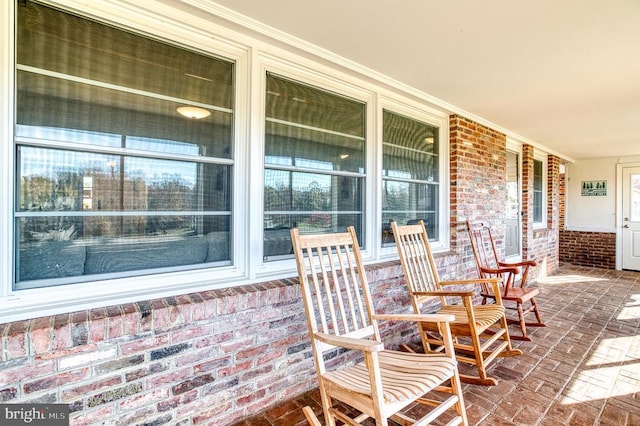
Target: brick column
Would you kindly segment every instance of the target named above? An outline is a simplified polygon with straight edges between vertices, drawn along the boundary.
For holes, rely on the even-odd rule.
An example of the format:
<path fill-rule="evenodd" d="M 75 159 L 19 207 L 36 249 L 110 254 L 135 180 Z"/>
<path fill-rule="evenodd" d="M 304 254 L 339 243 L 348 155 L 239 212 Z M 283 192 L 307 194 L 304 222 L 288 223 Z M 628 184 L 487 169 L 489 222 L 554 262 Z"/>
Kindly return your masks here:
<path fill-rule="evenodd" d="M 465 220 L 487 220 L 494 226 L 499 247 L 503 250 L 506 186 L 506 135 L 463 117 L 454 114 L 450 119 L 450 205 L 451 249 L 462 256 L 462 263 L 475 270 L 475 266 L 464 224 Z"/>
<path fill-rule="evenodd" d="M 558 205 L 559 210 L 558 214 L 559 216 L 558 221 L 559 219 L 559 231 L 563 231 L 565 228 L 566 199 L 566 175 L 563 173 L 559 175 L 559 207 Z"/>
<path fill-rule="evenodd" d="M 561 202 L 560 197 L 560 159 L 556 156 L 552 155 L 548 155 L 547 166 L 547 228 L 553 230 L 559 230 L 560 224 L 560 206 Z"/>

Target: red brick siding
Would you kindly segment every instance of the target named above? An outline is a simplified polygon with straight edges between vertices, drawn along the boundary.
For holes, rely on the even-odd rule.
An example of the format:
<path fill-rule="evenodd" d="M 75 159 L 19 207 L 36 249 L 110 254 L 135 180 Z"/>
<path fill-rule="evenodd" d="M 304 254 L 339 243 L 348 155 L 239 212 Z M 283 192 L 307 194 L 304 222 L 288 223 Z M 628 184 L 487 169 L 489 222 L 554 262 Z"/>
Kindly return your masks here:
<path fill-rule="evenodd" d="M 70 404 L 72 425 L 106 424 L 204 424 L 222 426 L 232 423 L 316 386 L 315 370 L 307 336 L 308 332 L 297 280 L 288 279 L 73 313 L 0 325 L 2 355 L 0 359 L 0 402 L 13 403 L 38 402 Z M 410 305 L 399 262 L 389 262 L 367 267 L 377 312 L 410 312 Z M 388 347 L 419 338 L 414 324 L 381 323 L 381 331 Z M 437 259 L 442 276 L 450 279 L 456 275 L 457 256 L 440 254 Z M 339 354 L 335 361 L 342 363 L 347 355 Z"/>
<path fill-rule="evenodd" d="M 559 243 L 560 261 L 577 265 L 588 266 L 610 269 L 615 269 L 616 251 L 616 233 L 594 232 L 572 231 L 564 230 L 560 232 Z"/>
<path fill-rule="evenodd" d="M 547 229 L 559 230 L 560 218 L 561 190 L 560 160 L 557 156 L 550 155 L 547 158 Z"/>
<path fill-rule="evenodd" d="M 565 228 L 566 203 L 566 181 L 565 174 L 560 174 L 559 179 L 559 199 L 558 213 L 559 229 L 561 233 Z"/>

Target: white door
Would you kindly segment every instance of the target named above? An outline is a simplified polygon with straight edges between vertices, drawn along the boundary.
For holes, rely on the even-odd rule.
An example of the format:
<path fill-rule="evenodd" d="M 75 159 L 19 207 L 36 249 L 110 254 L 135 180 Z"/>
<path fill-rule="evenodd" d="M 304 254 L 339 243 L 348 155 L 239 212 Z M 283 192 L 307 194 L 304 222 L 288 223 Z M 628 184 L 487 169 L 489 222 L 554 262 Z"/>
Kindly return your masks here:
<path fill-rule="evenodd" d="M 521 256 L 520 245 L 521 239 L 520 234 L 521 227 L 520 223 L 521 213 L 520 202 L 519 155 L 511 151 L 507 151 L 506 172 L 506 206 L 505 229 L 505 256 L 515 258 Z"/>
<path fill-rule="evenodd" d="M 623 218 L 622 227 L 622 268 L 624 269 L 640 271 L 640 167 L 627 167 L 622 169 L 623 188 L 622 205 L 622 212 Z"/>

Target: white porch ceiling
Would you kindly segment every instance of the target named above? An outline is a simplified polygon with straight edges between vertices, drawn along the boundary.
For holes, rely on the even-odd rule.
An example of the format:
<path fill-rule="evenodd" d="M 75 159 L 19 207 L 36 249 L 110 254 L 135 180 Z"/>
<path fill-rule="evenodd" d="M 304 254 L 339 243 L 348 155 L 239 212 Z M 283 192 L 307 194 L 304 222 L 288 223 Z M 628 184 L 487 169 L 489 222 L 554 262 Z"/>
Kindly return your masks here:
<path fill-rule="evenodd" d="M 540 0 L 532 1 L 494 0 L 321 0 L 215 0 L 221 5 L 249 18 L 353 61 L 510 131 L 573 160 L 603 157 L 640 156 L 640 0 Z"/>

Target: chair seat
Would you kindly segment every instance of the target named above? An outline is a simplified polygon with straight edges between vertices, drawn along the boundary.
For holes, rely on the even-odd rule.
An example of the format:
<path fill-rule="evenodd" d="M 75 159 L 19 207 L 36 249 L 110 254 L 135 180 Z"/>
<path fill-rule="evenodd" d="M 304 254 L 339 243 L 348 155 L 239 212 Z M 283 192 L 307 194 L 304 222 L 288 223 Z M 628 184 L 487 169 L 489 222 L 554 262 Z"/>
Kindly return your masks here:
<path fill-rule="evenodd" d="M 479 329 L 484 329 L 490 326 L 500 319 L 505 314 L 505 308 L 501 305 L 491 304 L 493 305 L 475 305 L 473 309 L 476 325 Z M 455 315 L 455 319 L 451 324 L 452 326 L 456 324 L 469 324 L 467 309 L 462 305 L 448 305 L 439 310 L 438 313 Z"/>
<path fill-rule="evenodd" d="M 411 400 L 421 396 L 440 385 L 444 381 L 453 376 L 457 367 L 457 362 L 446 356 L 440 355 L 409 353 L 383 350 L 379 354 L 379 362 L 382 379 L 383 397 L 385 402 L 393 403 Z M 335 385 L 349 391 L 364 395 L 371 396 L 371 387 L 369 374 L 363 362 L 345 369 L 328 372 L 323 376 L 324 380 L 331 382 Z"/>
<path fill-rule="evenodd" d="M 509 288 L 506 294 L 502 293 L 502 299 L 508 301 L 515 301 L 519 303 L 522 303 L 529 300 L 533 298 L 539 294 L 539 289 L 534 287 L 518 287 L 514 288 Z M 483 293 L 482 296 L 492 298 L 494 297 L 492 293 Z"/>
<path fill-rule="evenodd" d="M 475 328 L 477 332 L 482 332 L 500 320 L 505 313 L 505 307 L 501 305 L 490 304 L 488 305 L 474 305 L 473 308 L 476 325 Z M 450 323 L 451 331 L 456 335 L 468 336 L 472 334 L 472 330 L 469 326 L 468 314 L 466 308 L 462 305 L 448 305 L 441 308 L 438 312 L 440 314 L 447 314 L 455 316 L 455 320 Z M 425 323 L 422 329 L 434 332 L 438 332 L 437 325 L 433 324 Z"/>

